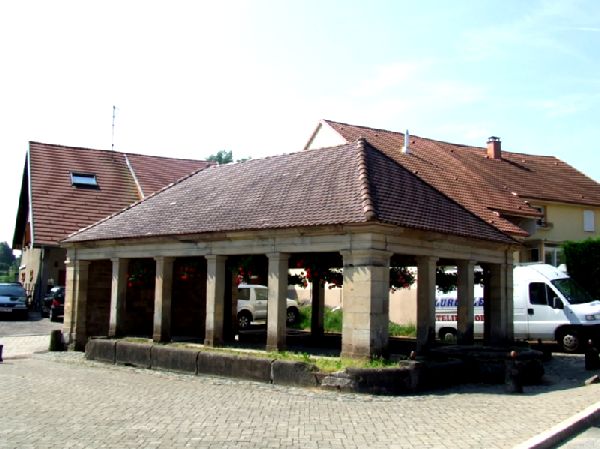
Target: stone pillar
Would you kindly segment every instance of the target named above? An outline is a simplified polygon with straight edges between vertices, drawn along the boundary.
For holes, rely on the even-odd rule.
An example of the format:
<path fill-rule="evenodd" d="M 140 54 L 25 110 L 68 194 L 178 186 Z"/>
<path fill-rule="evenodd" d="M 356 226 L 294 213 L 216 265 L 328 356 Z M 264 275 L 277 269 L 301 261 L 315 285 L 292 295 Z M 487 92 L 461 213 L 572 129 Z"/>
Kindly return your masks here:
<path fill-rule="evenodd" d="M 171 303 L 173 275 L 173 267 L 174 257 L 155 257 L 156 265 L 155 299 L 154 304 L 153 339 L 156 342 L 167 342 L 171 340 Z"/>
<path fill-rule="evenodd" d="M 267 254 L 268 260 L 268 299 L 267 340 L 266 351 L 280 351 L 285 349 L 286 345 L 286 319 L 289 258 L 289 254 L 281 253 L 273 253 Z"/>
<path fill-rule="evenodd" d="M 436 284 L 436 264 L 439 258 L 430 256 L 417 256 L 417 263 L 418 268 L 417 285 L 417 352 L 425 349 L 435 341 L 435 306 Z"/>
<path fill-rule="evenodd" d="M 313 339 L 317 339 L 323 336 L 324 332 L 325 290 L 324 280 L 319 279 L 315 279 L 312 281 L 311 302 L 312 307 L 311 318 L 311 336 Z"/>
<path fill-rule="evenodd" d="M 66 270 L 65 293 L 64 312 L 63 331 L 65 343 L 69 345 L 74 341 L 75 305 L 75 300 L 76 276 L 75 265 L 68 257 L 65 262 Z"/>
<path fill-rule="evenodd" d="M 458 301 L 457 314 L 457 344 L 473 344 L 474 340 L 474 270 L 475 262 L 468 260 L 459 260 L 457 263 L 457 297 Z"/>
<path fill-rule="evenodd" d="M 512 270 L 508 276 L 508 264 L 490 264 L 490 299 L 489 310 L 490 314 L 489 321 L 489 343 L 492 345 L 499 345 L 506 344 L 512 341 L 513 337 L 512 294 L 509 294 L 509 290 L 512 290 Z M 488 321 L 488 316 L 485 316 L 485 320 Z M 509 281 L 511 285 L 508 285 Z"/>
<path fill-rule="evenodd" d="M 125 308 L 125 302 L 129 259 L 112 258 L 112 276 L 111 297 L 108 336 L 113 337 L 121 336 L 124 334 Z"/>
<path fill-rule="evenodd" d="M 85 350 L 85 346 L 87 342 L 87 305 L 88 289 L 89 267 L 90 262 L 78 260 L 75 263 L 74 277 L 75 275 L 74 288 L 74 303 L 75 305 L 73 329 L 75 346 L 75 350 L 81 351 Z"/>
<path fill-rule="evenodd" d="M 207 261 L 207 286 L 206 293 L 207 297 L 206 310 L 206 323 L 205 338 L 204 345 L 212 347 L 222 345 L 223 341 L 223 333 L 224 305 L 225 299 L 224 295 L 226 278 L 225 273 L 225 264 L 227 257 L 218 255 L 209 255 L 205 257 Z"/>
<path fill-rule="evenodd" d="M 361 358 L 367 358 L 387 355 L 389 330 L 389 266 L 392 253 L 385 251 L 371 249 L 371 250 L 342 251 L 343 261 L 343 302 L 344 308 L 342 338 L 342 357 Z"/>

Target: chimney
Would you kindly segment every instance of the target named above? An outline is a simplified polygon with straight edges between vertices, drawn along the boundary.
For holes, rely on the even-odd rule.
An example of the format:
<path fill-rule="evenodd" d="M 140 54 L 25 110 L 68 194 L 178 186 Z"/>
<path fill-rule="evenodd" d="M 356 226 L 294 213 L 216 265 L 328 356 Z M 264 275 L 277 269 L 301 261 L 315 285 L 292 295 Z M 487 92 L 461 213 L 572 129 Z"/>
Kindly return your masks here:
<path fill-rule="evenodd" d="M 402 153 L 406 154 L 410 154 L 409 146 L 410 134 L 409 136 L 409 131 L 407 128 L 404 138 L 404 145 L 402 149 Z"/>
<path fill-rule="evenodd" d="M 492 159 L 501 160 L 501 141 L 499 137 L 492 136 L 487 139 L 487 158 Z"/>

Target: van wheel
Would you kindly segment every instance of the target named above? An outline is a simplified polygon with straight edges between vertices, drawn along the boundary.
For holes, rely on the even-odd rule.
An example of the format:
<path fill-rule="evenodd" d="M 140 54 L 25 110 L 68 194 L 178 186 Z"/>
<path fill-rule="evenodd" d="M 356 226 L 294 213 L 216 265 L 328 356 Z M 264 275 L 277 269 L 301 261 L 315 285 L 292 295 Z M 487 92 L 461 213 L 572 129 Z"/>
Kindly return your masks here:
<path fill-rule="evenodd" d="M 445 342 L 452 343 L 456 341 L 456 330 L 452 328 L 441 328 L 439 332 L 439 339 L 443 342 Z"/>
<path fill-rule="evenodd" d="M 249 312 L 245 311 L 243 311 L 238 314 L 238 329 L 244 330 L 249 328 L 252 321 L 252 316 Z"/>
<path fill-rule="evenodd" d="M 581 341 L 579 333 L 573 329 L 562 329 L 557 332 L 557 341 L 559 345 L 563 351 L 569 353 L 573 353 L 578 351 L 581 345 Z"/>

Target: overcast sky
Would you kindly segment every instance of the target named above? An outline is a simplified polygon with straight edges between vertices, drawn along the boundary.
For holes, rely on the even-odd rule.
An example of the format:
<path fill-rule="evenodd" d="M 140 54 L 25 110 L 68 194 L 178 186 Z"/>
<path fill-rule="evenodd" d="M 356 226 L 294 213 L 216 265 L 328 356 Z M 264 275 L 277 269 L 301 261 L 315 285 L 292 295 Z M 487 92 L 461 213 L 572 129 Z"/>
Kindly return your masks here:
<path fill-rule="evenodd" d="M 232 150 L 234 158 L 257 157 L 300 151 L 321 118 L 399 131 L 441 140 L 483 146 L 489 135 L 501 136 L 505 150 L 556 156 L 600 182 L 600 2 L 596 0 L 400 1 L 301 0 L 211 1 L 4 1 L 0 7 L 0 149 L 2 156 L 0 179 L 4 202 L 0 222 L 0 240 L 11 243 L 28 140 L 101 149 L 111 149 L 112 106 L 117 105 L 114 147 L 119 151 L 202 159 L 221 150 Z"/>

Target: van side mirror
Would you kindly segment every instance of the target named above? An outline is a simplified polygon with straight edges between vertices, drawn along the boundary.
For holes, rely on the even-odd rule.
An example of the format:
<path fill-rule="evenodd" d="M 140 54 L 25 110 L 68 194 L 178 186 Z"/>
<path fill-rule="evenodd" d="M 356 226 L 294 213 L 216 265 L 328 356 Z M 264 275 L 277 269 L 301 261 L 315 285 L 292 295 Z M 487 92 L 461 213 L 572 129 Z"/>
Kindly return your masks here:
<path fill-rule="evenodd" d="M 564 306 L 560 298 L 555 296 L 552 299 L 552 308 L 557 309 L 563 309 L 564 307 Z"/>

